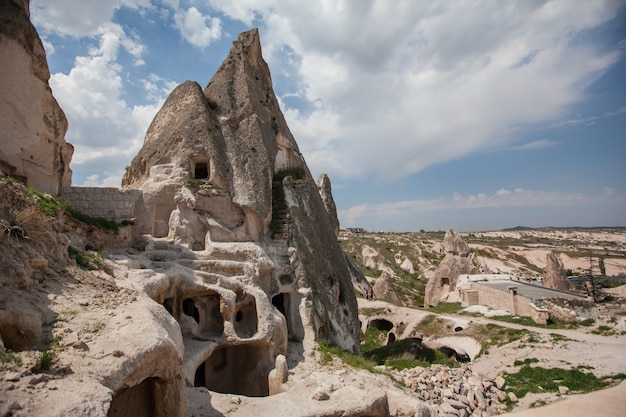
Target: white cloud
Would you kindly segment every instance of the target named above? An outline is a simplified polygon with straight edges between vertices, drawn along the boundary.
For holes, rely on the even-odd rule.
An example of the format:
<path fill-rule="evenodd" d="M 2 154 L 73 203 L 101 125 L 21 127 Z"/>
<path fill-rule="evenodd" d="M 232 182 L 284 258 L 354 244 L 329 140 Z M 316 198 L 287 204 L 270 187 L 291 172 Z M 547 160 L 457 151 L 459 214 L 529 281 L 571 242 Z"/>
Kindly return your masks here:
<path fill-rule="evenodd" d="M 386 2 L 382 1 L 292 2 L 285 0 L 248 0 L 239 2 L 212 0 L 211 4 L 225 14 L 246 23 L 260 22 L 265 56 L 273 71 L 287 66 L 281 54 L 286 44 L 298 57 L 296 91 L 291 92 L 315 105 L 312 111 L 286 111 L 286 118 L 313 172 L 327 172 L 333 176 L 373 175 L 379 178 L 393 179 L 408 176 L 431 165 L 460 158 L 473 152 L 504 148 L 513 140 L 506 135 L 519 126 L 551 121 L 564 115 L 571 105 L 582 99 L 585 88 L 619 57 L 619 51 L 604 52 L 578 37 L 586 30 L 599 26 L 614 16 L 620 2 L 610 1 L 580 2 L 574 7 L 562 0 L 543 2 Z M 332 115 L 332 132 L 313 135 L 307 129 L 323 121 L 320 115 Z M 328 143 L 334 143 L 331 152 L 339 151 L 349 156 L 339 166 L 329 151 Z M 527 146 L 548 146 L 551 142 L 544 140 Z"/>
<path fill-rule="evenodd" d="M 544 149 L 549 148 L 554 146 L 559 143 L 553 140 L 545 139 L 534 141 L 522 145 L 511 148 L 511 150 L 518 151 L 533 150 Z"/>
<path fill-rule="evenodd" d="M 83 183 L 77 186 L 86 187 L 111 187 L 116 188 L 120 186 L 122 178 L 121 175 L 108 176 L 100 180 L 100 175 L 94 174 L 87 177 Z"/>
<path fill-rule="evenodd" d="M 92 35 L 98 31 L 102 26 L 111 22 L 116 10 L 123 6 L 135 9 L 144 9 L 152 7 L 149 0 L 32 0 L 30 4 L 31 16 L 34 24 L 39 28 L 59 34 L 80 37 Z"/>
<path fill-rule="evenodd" d="M 218 18 L 203 15 L 196 7 L 190 7 L 189 9 L 176 11 L 174 15 L 175 25 L 179 30 L 183 38 L 192 45 L 199 47 L 206 47 L 212 42 L 218 40 L 221 36 L 221 22 Z"/>
<path fill-rule="evenodd" d="M 133 55 L 140 56 L 144 49 L 126 35 L 119 25 L 110 23 L 101 25 L 97 33 L 99 41 L 98 46 L 91 49 L 88 55 L 76 57 L 73 67 L 68 74 L 58 73 L 52 75 L 50 79 L 51 88 L 69 120 L 69 128 L 65 139 L 76 147 L 72 161 L 72 169 L 93 172 L 109 172 L 103 180 L 91 175 L 86 183 L 99 182 L 108 185 L 114 178 L 120 178 L 125 166 L 138 151 L 149 124 L 169 92 L 172 83 L 159 78 L 153 79 L 150 94 L 151 103 L 142 105 L 130 105 L 123 99 L 125 84 L 123 79 L 124 69 L 117 61 L 119 50 L 123 48 Z"/>
<path fill-rule="evenodd" d="M 517 188 L 511 191 L 505 188 L 501 188 L 491 195 L 480 193 L 469 195 L 464 195 L 456 193 L 451 196 L 432 199 L 422 199 L 376 204 L 365 203 L 343 210 L 339 210 L 338 214 L 342 223 L 348 226 L 363 224 L 363 220 L 375 218 L 382 219 L 400 216 L 408 217 L 416 214 L 444 210 L 462 210 L 482 208 L 502 208 L 540 206 L 567 206 L 573 204 L 584 204 L 594 200 L 587 196 L 576 193 L 566 193 L 555 191 L 531 190 Z M 612 194 L 605 191 L 606 196 Z"/>

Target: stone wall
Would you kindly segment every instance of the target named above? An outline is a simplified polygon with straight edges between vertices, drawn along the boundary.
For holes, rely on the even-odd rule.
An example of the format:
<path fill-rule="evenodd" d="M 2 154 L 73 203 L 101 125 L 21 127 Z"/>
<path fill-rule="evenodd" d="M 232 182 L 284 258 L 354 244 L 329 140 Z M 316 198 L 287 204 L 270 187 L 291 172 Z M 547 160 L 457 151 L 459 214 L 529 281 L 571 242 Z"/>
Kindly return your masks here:
<path fill-rule="evenodd" d="M 479 304 L 487 306 L 495 309 L 499 309 L 508 311 L 515 315 L 531 317 L 531 300 L 528 298 L 518 294 L 514 294 L 510 291 L 506 293 L 500 290 L 474 282 L 475 283 L 471 283 L 471 290 L 478 290 Z"/>
<path fill-rule="evenodd" d="M 92 187 L 67 187 L 63 189 L 63 198 L 69 202 L 72 208 L 83 213 L 96 217 L 102 217 L 111 220 L 119 220 L 134 218 L 138 202 L 142 200 L 142 191 L 134 189 L 106 188 Z"/>

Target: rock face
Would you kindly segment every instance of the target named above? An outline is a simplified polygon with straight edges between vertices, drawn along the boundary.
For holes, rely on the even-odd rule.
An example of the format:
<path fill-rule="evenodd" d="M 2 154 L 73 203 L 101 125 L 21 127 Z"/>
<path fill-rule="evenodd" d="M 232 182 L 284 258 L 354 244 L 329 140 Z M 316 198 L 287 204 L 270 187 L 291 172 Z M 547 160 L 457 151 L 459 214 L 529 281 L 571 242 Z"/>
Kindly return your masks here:
<path fill-rule="evenodd" d="M 396 292 L 391 278 L 391 275 L 386 272 L 382 272 L 381 276 L 377 278 L 373 288 L 375 297 L 385 300 L 397 305 L 404 305 Z"/>
<path fill-rule="evenodd" d="M 340 235 L 339 234 L 340 228 L 337 212 L 336 205 L 333 198 L 330 179 L 328 178 L 327 174 L 323 173 L 318 178 L 317 182 L 317 186 L 325 208 L 334 231 L 336 236 Z"/>
<path fill-rule="evenodd" d="M 566 291 L 570 290 L 570 285 L 565 270 L 561 261 L 554 253 L 548 253 L 546 256 L 546 265 L 543 280 L 543 286 L 549 288 Z"/>
<path fill-rule="evenodd" d="M 426 285 L 424 307 L 435 306 L 442 300 L 446 299 L 451 292 L 455 291 L 459 275 L 464 274 L 472 274 L 477 272 L 476 268 L 473 264 L 473 258 L 468 245 L 462 239 L 453 229 L 448 229 L 444 237 L 443 245 L 446 255 L 433 274 Z"/>
<path fill-rule="evenodd" d="M 66 118 L 54 97 L 48 83 L 50 75 L 42 42 L 29 19 L 29 1 L 3 0 L 0 4 L 0 126 L 0 170 L 5 174 L 13 177 L 39 190 L 55 195 L 60 195 L 64 186 L 69 186 L 71 182 L 70 162 L 74 148 L 64 140 L 68 125 Z"/>
<path fill-rule="evenodd" d="M 443 242 L 443 248 L 446 254 L 459 256 L 463 257 L 467 257 L 469 255 L 470 251 L 469 247 L 466 242 L 464 242 L 458 233 L 452 229 L 448 229 L 444 237 Z"/>
<path fill-rule="evenodd" d="M 156 282 L 144 288 L 155 301 L 164 305 L 180 323 L 186 342 L 185 371 L 189 382 L 205 386 L 216 391 L 242 393 L 248 395 L 267 395 L 267 375 L 273 368 L 276 355 L 285 353 L 287 339 L 304 341 L 322 338 L 351 351 L 359 351 L 357 308 L 347 264 L 317 187 L 286 124 L 273 91 L 269 69 L 262 57 L 257 29 L 240 34 L 226 59 L 203 91 L 197 83 L 186 81 L 172 92 L 148 129 L 143 147 L 133 160 L 123 179 L 123 186 L 142 190 L 143 196 L 138 230 L 157 239 L 147 249 L 170 261 L 165 271 L 150 278 Z M 216 377 L 208 370 L 223 363 L 232 377 Z M 249 388 L 251 392 L 235 392 L 238 382 Z M 233 358 L 245 355 L 249 361 L 235 363 Z M 167 238 L 168 242 L 159 242 L 158 238 Z"/>

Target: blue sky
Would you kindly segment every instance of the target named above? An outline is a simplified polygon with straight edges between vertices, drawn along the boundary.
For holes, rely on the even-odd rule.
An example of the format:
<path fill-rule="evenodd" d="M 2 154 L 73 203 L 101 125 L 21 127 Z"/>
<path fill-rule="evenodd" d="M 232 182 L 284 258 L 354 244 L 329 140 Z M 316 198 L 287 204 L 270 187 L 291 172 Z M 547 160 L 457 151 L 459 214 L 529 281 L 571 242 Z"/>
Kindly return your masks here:
<path fill-rule="evenodd" d="M 76 147 L 72 164 L 74 185 L 119 186 L 125 168 L 140 148 L 147 127 L 169 93 L 178 84 L 190 79 L 206 85 L 224 58 L 238 33 L 258 26 L 264 55 L 271 69 L 274 87 L 289 125 L 314 177 L 325 171 L 330 177 L 342 227 L 362 227 L 373 231 L 486 230 L 518 226 L 626 226 L 626 4 L 623 0 L 495 1 L 440 1 L 326 0 L 303 2 L 284 0 L 31 0 L 31 18 L 45 43 L 51 74 L 50 84 L 70 123 L 66 139 Z"/>

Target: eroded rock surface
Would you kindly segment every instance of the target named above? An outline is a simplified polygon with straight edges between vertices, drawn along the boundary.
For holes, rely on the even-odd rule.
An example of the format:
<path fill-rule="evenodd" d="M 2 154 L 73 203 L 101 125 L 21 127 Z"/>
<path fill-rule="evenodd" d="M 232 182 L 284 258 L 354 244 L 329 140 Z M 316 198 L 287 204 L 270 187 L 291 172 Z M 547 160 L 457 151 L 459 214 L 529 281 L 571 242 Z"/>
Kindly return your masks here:
<path fill-rule="evenodd" d="M 391 275 L 386 272 L 382 272 L 381 276 L 377 278 L 375 284 L 373 288 L 375 296 L 376 297 L 400 306 L 403 305 L 401 300 L 395 290 L 392 279 Z"/>
<path fill-rule="evenodd" d="M 69 186 L 71 182 L 70 162 L 74 148 L 64 140 L 68 124 L 64 113 L 53 96 L 48 83 L 50 76 L 43 44 L 29 18 L 29 1 L 13 1 L 5 0 L 0 3 L 0 126 L 0 169 L 5 175 L 9 175 L 39 190 L 55 195 L 60 195 L 64 186 Z"/>
<path fill-rule="evenodd" d="M 203 91 L 196 82 L 187 81 L 174 90 L 148 129 L 143 147 L 133 160 L 123 179 L 123 186 L 141 190 L 143 197 L 138 230 L 149 236 L 145 252 L 138 257 L 131 254 L 121 255 L 116 262 L 128 267 L 117 274 L 167 309 L 179 324 L 185 345 L 183 367 L 188 386 L 206 387 L 212 391 L 250 396 L 265 396 L 281 391 L 281 381 L 270 375 L 275 368 L 275 357 L 287 354 L 287 339 L 303 343 L 323 338 L 350 351 L 359 351 L 357 308 L 347 263 L 336 239 L 336 231 L 325 204 L 278 106 L 267 65 L 262 57 L 258 32 L 253 30 L 240 35 L 223 64 Z"/>
<path fill-rule="evenodd" d="M 451 292 L 455 291 L 459 275 L 464 274 L 472 274 L 477 272 L 477 268 L 473 265 L 473 257 L 468 246 L 456 232 L 452 229 L 448 229 L 444 237 L 443 245 L 446 255 L 433 274 L 426 285 L 424 307 L 435 306 L 441 301 L 445 299 Z"/>
<path fill-rule="evenodd" d="M 548 253 L 546 256 L 546 265 L 543 280 L 543 286 L 546 287 L 566 291 L 570 289 L 570 284 L 567 279 L 567 275 L 560 259 L 553 253 Z"/>

